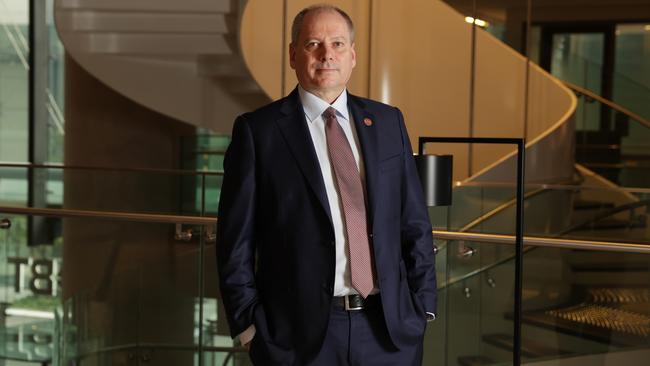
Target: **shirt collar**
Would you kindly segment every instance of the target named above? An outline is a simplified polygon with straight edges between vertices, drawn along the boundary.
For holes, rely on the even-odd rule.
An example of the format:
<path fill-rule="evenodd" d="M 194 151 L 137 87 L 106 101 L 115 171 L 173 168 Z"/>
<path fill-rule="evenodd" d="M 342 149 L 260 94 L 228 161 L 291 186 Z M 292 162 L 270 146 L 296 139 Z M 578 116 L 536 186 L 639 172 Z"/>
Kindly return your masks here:
<path fill-rule="evenodd" d="M 329 104 L 320 98 L 304 89 L 299 84 L 298 90 L 303 109 L 309 122 L 313 122 L 317 118 L 322 115 L 327 108 L 332 107 L 337 111 L 337 116 L 341 117 L 347 121 L 349 120 L 349 114 L 347 104 L 347 89 L 344 89 L 340 96 L 335 101 L 332 105 Z"/>

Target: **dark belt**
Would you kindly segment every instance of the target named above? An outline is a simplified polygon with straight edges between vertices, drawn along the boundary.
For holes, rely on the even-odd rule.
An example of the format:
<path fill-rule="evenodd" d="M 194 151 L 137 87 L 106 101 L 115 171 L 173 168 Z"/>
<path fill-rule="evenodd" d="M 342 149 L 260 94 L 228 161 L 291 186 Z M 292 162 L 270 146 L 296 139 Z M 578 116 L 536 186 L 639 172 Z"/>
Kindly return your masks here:
<path fill-rule="evenodd" d="M 357 311 L 362 310 L 371 306 L 375 304 L 379 299 L 379 295 L 369 295 L 365 300 L 361 295 L 355 294 L 350 295 L 333 298 L 333 304 L 338 308 L 343 309 L 347 311 Z"/>

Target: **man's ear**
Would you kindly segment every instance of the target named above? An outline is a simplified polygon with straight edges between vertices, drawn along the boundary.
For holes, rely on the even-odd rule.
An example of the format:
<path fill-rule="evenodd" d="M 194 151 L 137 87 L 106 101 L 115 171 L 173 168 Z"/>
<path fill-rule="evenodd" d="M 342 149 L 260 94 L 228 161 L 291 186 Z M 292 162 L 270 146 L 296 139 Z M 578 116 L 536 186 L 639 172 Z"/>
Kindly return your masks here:
<path fill-rule="evenodd" d="M 352 43 L 351 46 L 352 65 L 352 69 L 353 68 L 356 66 L 356 58 L 355 43 Z"/>
<path fill-rule="evenodd" d="M 290 44 L 289 47 L 289 55 L 290 67 L 293 69 L 295 69 L 295 62 L 296 50 L 293 44 Z"/>

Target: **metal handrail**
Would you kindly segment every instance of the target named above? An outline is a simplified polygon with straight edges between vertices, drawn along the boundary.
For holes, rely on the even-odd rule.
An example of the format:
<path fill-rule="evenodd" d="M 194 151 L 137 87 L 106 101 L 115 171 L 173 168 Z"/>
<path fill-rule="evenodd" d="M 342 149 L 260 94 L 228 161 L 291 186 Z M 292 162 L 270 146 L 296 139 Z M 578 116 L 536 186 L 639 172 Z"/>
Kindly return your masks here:
<path fill-rule="evenodd" d="M 608 106 L 613 109 L 628 116 L 633 119 L 649 128 L 650 128 L 650 121 L 626 108 L 599 95 L 594 93 L 589 90 L 569 82 L 563 81 L 564 84 L 569 88 L 578 93 L 586 96 Z"/>
<path fill-rule="evenodd" d="M 148 168 L 133 168 L 117 167 L 95 166 L 73 165 L 45 164 L 16 163 L 0 162 L 0 168 L 14 168 L 37 169 L 85 170 L 96 171 L 106 171 L 129 172 L 155 173 L 160 174 L 189 175 L 196 175 L 219 176 L 223 175 L 223 171 L 201 171 L 176 169 Z"/>
<path fill-rule="evenodd" d="M 568 249 L 578 249 L 596 251 L 603 251 L 650 254 L 650 245 L 596 241 L 540 237 L 524 236 L 523 241 L 525 247 L 524 252 L 530 251 L 540 247 L 546 247 Z M 433 230 L 433 235 L 435 239 L 446 240 L 471 241 L 498 244 L 515 245 L 515 236 L 510 235 L 477 233 L 442 231 Z M 441 284 L 441 288 L 449 287 L 465 280 L 478 274 L 496 267 L 513 259 L 514 255 L 510 255 L 487 265 L 480 267 L 456 277 L 450 279 Z"/>
<path fill-rule="evenodd" d="M 0 213 L 8 214 L 27 215 L 45 216 L 66 217 L 110 219 L 116 220 L 141 222 L 158 223 L 183 224 L 210 225 L 214 225 L 217 221 L 217 217 L 209 217 L 191 216 L 162 214 L 134 213 L 114 211 L 99 211 L 85 210 L 63 209 L 39 208 L 22 207 L 0 206 Z"/>
<path fill-rule="evenodd" d="M 524 236 L 524 245 L 534 247 L 550 247 L 568 249 L 579 249 L 597 251 L 625 252 L 632 253 L 650 254 L 650 245 L 629 243 L 622 243 L 601 241 L 581 240 L 558 238 L 528 236 Z M 446 240 L 453 240 L 472 241 L 488 243 L 515 245 L 515 236 L 511 235 L 476 233 L 449 231 L 444 231 L 434 230 L 433 235 L 435 239 Z"/>
<path fill-rule="evenodd" d="M 530 183 L 526 182 L 526 189 L 535 188 L 553 190 L 559 191 L 566 190 L 572 191 L 585 189 L 597 191 L 613 191 L 612 187 L 595 186 L 585 185 L 558 184 L 540 183 Z M 514 188 L 516 184 L 509 182 L 459 182 L 455 182 L 454 187 L 476 187 L 483 188 L 481 187 L 492 188 Z M 632 193 L 650 194 L 650 188 L 634 187 L 615 187 L 616 191 L 622 191 Z"/>
<path fill-rule="evenodd" d="M 32 215 L 66 217 L 100 218 L 131 221 L 161 223 L 209 225 L 215 225 L 218 219 L 214 217 L 209 217 L 174 215 L 120 212 L 39 208 L 15 207 L 0 206 L 0 213 L 26 215 Z M 596 241 L 541 237 L 524 236 L 524 244 L 530 246 L 571 248 L 577 249 L 645 253 L 650 253 L 650 245 Z M 475 241 L 503 244 L 514 244 L 514 236 L 508 235 L 432 230 L 435 239 L 458 240 Z"/>

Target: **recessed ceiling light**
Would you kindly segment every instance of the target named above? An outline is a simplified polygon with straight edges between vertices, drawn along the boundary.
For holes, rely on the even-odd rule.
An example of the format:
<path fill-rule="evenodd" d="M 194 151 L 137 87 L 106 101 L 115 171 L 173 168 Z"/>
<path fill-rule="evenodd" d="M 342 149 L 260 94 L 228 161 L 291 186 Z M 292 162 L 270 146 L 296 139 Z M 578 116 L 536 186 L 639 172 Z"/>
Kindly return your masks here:
<path fill-rule="evenodd" d="M 489 23 L 483 20 L 476 18 L 476 19 L 472 17 L 468 16 L 466 18 L 465 16 L 465 21 L 470 24 L 474 23 L 475 24 L 480 27 L 487 27 Z"/>

